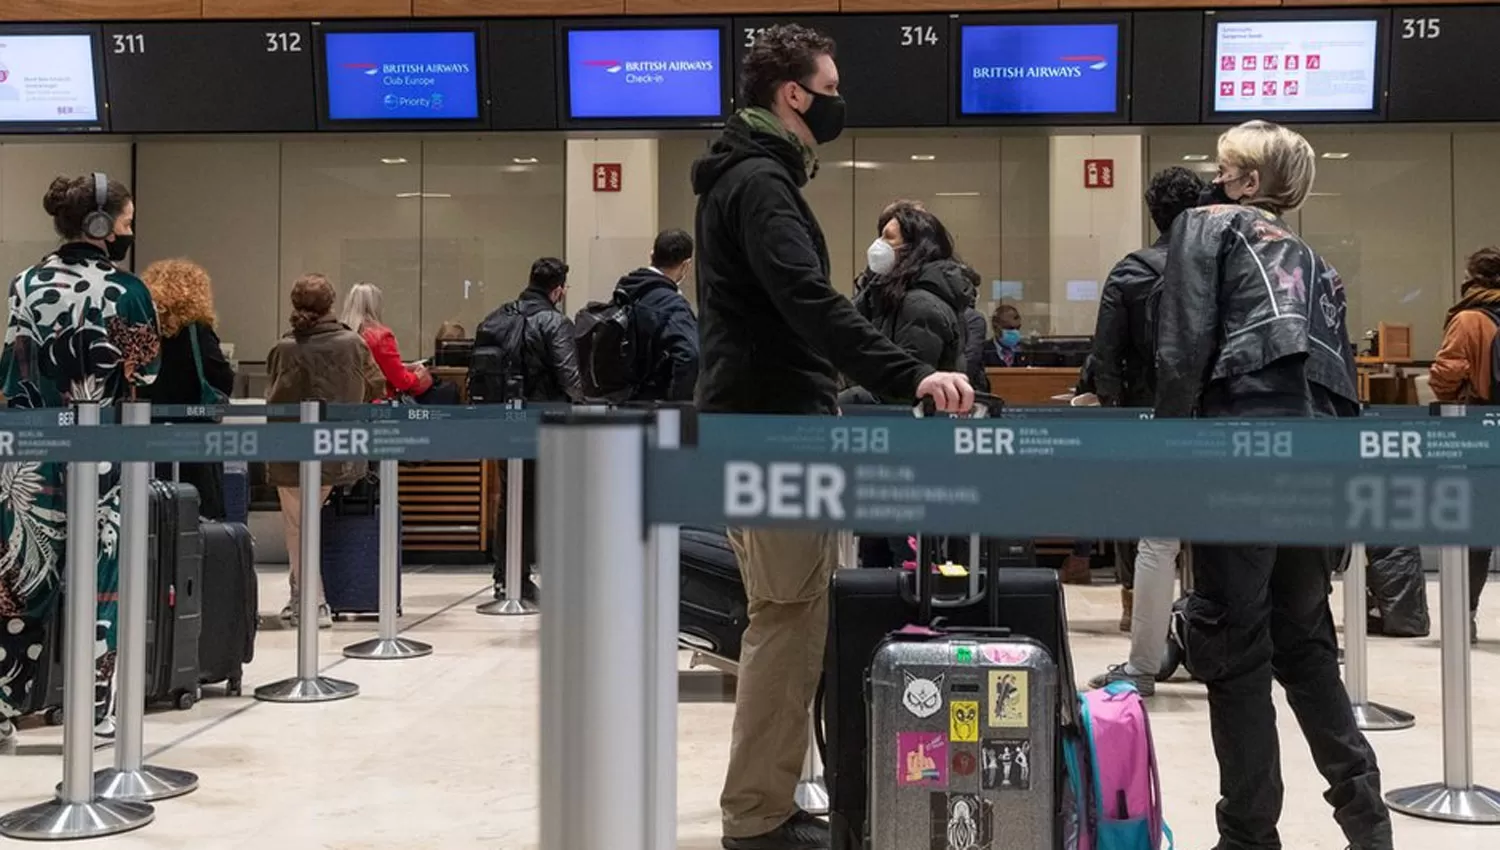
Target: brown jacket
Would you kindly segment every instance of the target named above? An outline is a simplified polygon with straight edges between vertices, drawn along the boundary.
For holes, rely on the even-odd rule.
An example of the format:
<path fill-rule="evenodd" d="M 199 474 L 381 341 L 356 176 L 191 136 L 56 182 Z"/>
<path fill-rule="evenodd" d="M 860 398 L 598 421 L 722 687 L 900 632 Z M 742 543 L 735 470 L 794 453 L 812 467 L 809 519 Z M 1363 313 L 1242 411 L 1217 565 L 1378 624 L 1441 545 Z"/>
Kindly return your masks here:
<path fill-rule="evenodd" d="M 1469 309 L 1456 313 L 1447 327 L 1441 347 L 1430 370 L 1430 387 L 1440 402 L 1491 402 L 1491 348 L 1497 333 L 1497 325 L 1483 310 Z"/>
<path fill-rule="evenodd" d="M 267 402 L 271 404 L 297 403 L 308 400 L 321 400 L 331 403 L 356 403 L 373 401 L 383 396 L 385 391 L 384 379 L 362 337 L 331 317 L 325 317 L 306 333 L 288 332 L 267 355 L 269 386 Z M 367 463 L 363 461 L 337 462 L 323 461 L 321 483 L 326 486 L 340 486 L 353 483 L 366 475 Z M 272 463 L 267 466 L 270 483 L 279 487 L 296 487 L 300 484 L 298 463 Z"/>

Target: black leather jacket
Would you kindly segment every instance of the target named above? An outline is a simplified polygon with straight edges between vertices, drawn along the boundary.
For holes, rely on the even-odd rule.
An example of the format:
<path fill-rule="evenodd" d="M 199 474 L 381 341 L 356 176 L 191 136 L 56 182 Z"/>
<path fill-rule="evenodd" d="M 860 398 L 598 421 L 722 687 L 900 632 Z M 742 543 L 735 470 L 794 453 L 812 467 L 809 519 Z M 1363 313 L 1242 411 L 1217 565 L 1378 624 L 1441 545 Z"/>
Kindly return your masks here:
<path fill-rule="evenodd" d="M 527 318 L 524 338 L 526 353 L 526 394 L 529 401 L 576 402 L 584 399 L 572 321 L 552 304 L 545 294 L 528 288 L 516 302 Z"/>
<path fill-rule="evenodd" d="M 1274 410 L 1278 414 L 1314 415 L 1357 408 L 1356 372 L 1346 326 L 1347 307 L 1344 284 L 1336 271 L 1275 215 L 1252 207 L 1220 205 L 1185 211 L 1173 225 L 1158 314 L 1156 416 L 1179 417 L 1240 409 Z M 1255 398 L 1271 400 L 1262 405 Z"/>
<path fill-rule="evenodd" d="M 1155 353 L 1152 335 L 1152 318 L 1148 314 L 1151 293 L 1161 279 L 1166 263 L 1168 237 L 1164 234 L 1156 243 L 1144 249 L 1130 253 L 1116 264 L 1109 274 L 1102 291 L 1092 350 L 1096 391 L 1103 406 L 1151 407 L 1155 400 Z"/>

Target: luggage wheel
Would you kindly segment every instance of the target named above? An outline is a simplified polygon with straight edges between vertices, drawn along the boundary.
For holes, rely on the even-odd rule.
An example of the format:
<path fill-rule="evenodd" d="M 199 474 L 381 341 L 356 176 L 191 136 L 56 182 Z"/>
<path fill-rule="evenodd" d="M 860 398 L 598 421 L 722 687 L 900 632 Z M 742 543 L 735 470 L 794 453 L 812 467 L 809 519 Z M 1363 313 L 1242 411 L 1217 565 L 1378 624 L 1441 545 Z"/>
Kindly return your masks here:
<path fill-rule="evenodd" d="M 55 727 L 63 725 L 64 715 L 62 707 L 54 707 L 47 709 L 44 713 L 44 722 L 49 726 Z"/>
<path fill-rule="evenodd" d="M 180 691 L 175 698 L 175 705 L 177 710 L 184 711 L 191 709 L 198 700 L 198 695 L 191 691 Z"/>

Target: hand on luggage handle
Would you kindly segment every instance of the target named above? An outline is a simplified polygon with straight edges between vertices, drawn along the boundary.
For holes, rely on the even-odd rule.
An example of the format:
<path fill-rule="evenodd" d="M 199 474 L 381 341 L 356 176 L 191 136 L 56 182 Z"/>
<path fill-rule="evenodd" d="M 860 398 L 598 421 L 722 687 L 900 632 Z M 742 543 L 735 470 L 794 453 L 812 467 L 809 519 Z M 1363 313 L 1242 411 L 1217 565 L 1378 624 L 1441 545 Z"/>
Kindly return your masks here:
<path fill-rule="evenodd" d="M 1005 403 L 1001 397 L 992 394 L 974 391 L 974 406 L 967 418 L 991 418 L 999 416 L 1004 409 Z M 936 402 L 929 396 L 921 399 L 914 409 L 914 414 L 919 418 L 930 418 L 937 415 Z"/>

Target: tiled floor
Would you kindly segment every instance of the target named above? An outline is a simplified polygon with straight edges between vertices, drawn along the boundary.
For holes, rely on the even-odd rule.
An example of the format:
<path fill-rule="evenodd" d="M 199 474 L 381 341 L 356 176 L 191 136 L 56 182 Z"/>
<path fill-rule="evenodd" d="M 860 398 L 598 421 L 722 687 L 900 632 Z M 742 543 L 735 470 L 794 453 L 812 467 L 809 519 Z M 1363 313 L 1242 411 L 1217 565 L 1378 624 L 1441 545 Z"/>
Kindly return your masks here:
<path fill-rule="evenodd" d="M 372 634 L 374 624 L 343 624 L 323 635 L 324 657 L 333 674 L 360 683 L 363 693 L 352 700 L 315 706 L 281 705 L 211 696 L 190 712 L 152 713 L 146 727 L 152 762 L 200 772 L 203 787 L 193 795 L 159 804 L 157 822 L 133 834 L 88 843 L 117 848 L 338 848 L 344 850 L 383 848 L 528 848 L 536 846 L 537 620 L 480 617 L 472 611 L 487 591 L 479 574 L 419 572 L 407 576 L 405 608 L 411 635 L 436 645 L 433 657 L 403 662 L 344 662 L 338 648 Z M 1374 698 L 1418 713 L 1416 729 L 1376 736 L 1388 787 L 1437 780 L 1442 771 L 1436 640 L 1373 642 L 1370 667 Z M 1152 704 L 1168 814 L 1181 849 L 1201 850 L 1213 844 L 1214 769 L 1202 690 L 1191 684 L 1166 685 Z M 717 801 L 733 707 L 715 702 L 685 702 L 681 709 L 680 848 L 702 850 L 718 847 Z M 1343 846 L 1320 795 L 1322 788 L 1288 712 L 1283 711 L 1282 728 L 1288 788 L 1282 834 L 1288 850 L 1332 850 Z M 1069 590 L 1075 653 L 1081 677 L 1121 658 L 1126 641 L 1116 630 L 1118 591 L 1104 587 Z M 60 777 L 59 735 L 55 729 L 25 729 L 18 756 L 0 759 L 0 810 L 40 801 Z M 1468 829 L 1396 817 L 1398 848 L 1468 850 L 1497 847 L 1500 827 Z M 1478 704 L 1500 698 L 1500 605 L 1492 596 L 1480 629 L 1492 637 L 1473 654 Z M 245 689 L 286 676 L 294 669 L 294 635 L 287 630 L 263 631 Z M 1477 778 L 1500 786 L 1500 715 L 1486 711 L 1475 715 Z M 262 575 L 262 609 L 277 610 L 284 599 L 284 576 Z"/>

